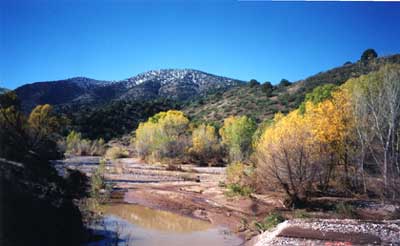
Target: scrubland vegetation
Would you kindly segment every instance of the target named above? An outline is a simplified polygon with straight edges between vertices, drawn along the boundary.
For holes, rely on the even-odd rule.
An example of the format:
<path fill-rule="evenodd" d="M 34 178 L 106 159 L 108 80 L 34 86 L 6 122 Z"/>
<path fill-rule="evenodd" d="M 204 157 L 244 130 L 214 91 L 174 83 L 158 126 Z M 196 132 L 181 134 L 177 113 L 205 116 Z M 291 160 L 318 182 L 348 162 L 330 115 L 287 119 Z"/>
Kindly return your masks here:
<path fill-rule="evenodd" d="M 141 123 L 135 133 L 134 143 L 138 154 L 143 158 L 160 161 L 170 158 L 183 160 L 190 156 L 204 164 L 221 155 L 220 164 L 228 164 L 226 186 L 232 193 L 247 194 L 251 191 L 264 192 L 278 188 L 287 195 L 287 205 L 296 207 L 305 206 L 309 198 L 317 194 L 348 196 L 361 195 L 392 200 L 398 200 L 400 189 L 399 179 L 400 175 L 398 162 L 400 101 L 400 65 L 386 65 L 376 72 L 349 80 L 340 86 L 328 84 L 317 87 L 305 96 L 304 102 L 296 109 L 287 114 L 277 113 L 272 121 L 266 121 L 257 127 L 255 121 L 245 116 L 233 116 L 226 118 L 217 135 L 214 127 L 206 124 L 194 125 L 181 111 L 172 111 L 162 112 L 152 117 L 145 123 Z"/>

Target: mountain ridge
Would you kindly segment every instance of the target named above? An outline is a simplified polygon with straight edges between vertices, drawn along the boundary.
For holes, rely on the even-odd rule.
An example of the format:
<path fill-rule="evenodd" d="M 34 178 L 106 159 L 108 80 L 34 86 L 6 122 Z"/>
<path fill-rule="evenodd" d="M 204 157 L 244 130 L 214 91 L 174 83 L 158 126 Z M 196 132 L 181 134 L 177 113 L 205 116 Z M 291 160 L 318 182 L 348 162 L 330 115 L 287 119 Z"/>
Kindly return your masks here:
<path fill-rule="evenodd" d="M 38 104 L 43 104 L 47 103 L 55 105 L 59 105 L 71 103 L 100 103 L 115 100 L 147 100 L 161 98 L 168 98 L 180 100 L 186 100 L 213 90 L 225 89 L 239 84 L 244 82 L 239 80 L 207 73 L 196 69 L 159 69 L 141 73 L 123 80 L 115 81 L 98 80 L 86 77 L 74 77 L 62 80 L 37 82 L 26 84 L 15 89 L 16 93 L 21 98 L 23 110 L 28 111 Z"/>

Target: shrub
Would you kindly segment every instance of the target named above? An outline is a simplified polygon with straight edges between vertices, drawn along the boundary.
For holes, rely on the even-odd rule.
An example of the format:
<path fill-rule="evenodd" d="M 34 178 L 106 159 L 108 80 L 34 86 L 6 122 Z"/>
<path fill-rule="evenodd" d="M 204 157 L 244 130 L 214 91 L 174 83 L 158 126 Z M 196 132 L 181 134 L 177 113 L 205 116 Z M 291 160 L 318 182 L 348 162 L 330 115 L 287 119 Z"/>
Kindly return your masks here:
<path fill-rule="evenodd" d="M 335 212 L 341 216 L 345 217 L 346 218 L 355 218 L 357 217 L 357 213 L 355 207 L 350 204 L 343 202 L 339 202 L 335 207 Z"/>
<path fill-rule="evenodd" d="M 311 217 L 309 213 L 308 214 L 306 210 L 298 209 L 296 211 L 295 209 L 294 216 L 295 218 L 302 219 L 310 218 Z"/>
<path fill-rule="evenodd" d="M 239 184 L 233 183 L 234 184 L 229 184 L 226 186 L 228 190 L 228 191 L 224 193 L 229 197 L 236 196 L 236 195 L 243 196 L 250 196 L 252 192 L 253 194 L 253 190 L 251 187 L 247 186 L 243 186 Z"/>
<path fill-rule="evenodd" d="M 90 180 L 91 188 L 90 196 L 98 202 L 100 203 L 104 203 L 109 199 L 111 188 L 106 182 L 105 179 L 106 161 L 103 159 L 101 159 L 99 165 L 96 169 L 92 175 Z"/>
<path fill-rule="evenodd" d="M 255 222 L 255 224 L 254 224 L 258 231 L 261 233 L 265 231 L 275 227 L 280 223 L 286 220 L 285 219 L 282 215 L 281 215 L 278 213 L 271 213 L 271 214 L 264 218 L 265 219 L 259 222 Z"/>
<path fill-rule="evenodd" d="M 114 146 L 106 150 L 105 157 L 108 159 L 115 159 L 128 157 L 129 155 L 128 151 L 122 148 L 123 147 L 116 146 Z"/>
<path fill-rule="evenodd" d="M 71 131 L 67 137 L 66 140 L 66 148 L 65 153 L 70 155 L 74 155 L 85 156 L 83 155 L 99 156 L 103 155 L 105 151 L 105 143 L 103 139 L 102 138 L 92 141 L 88 139 L 83 139 L 80 133 L 75 131 Z"/>
<path fill-rule="evenodd" d="M 253 183 L 255 181 L 254 176 L 254 167 L 248 166 L 242 163 L 238 162 L 237 163 L 229 164 L 226 170 L 226 186 L 229 191 L 225 194 L 229 196 L 239 195 L 244 196 L 248 196 L 254 191 L 253 187 Z"/>

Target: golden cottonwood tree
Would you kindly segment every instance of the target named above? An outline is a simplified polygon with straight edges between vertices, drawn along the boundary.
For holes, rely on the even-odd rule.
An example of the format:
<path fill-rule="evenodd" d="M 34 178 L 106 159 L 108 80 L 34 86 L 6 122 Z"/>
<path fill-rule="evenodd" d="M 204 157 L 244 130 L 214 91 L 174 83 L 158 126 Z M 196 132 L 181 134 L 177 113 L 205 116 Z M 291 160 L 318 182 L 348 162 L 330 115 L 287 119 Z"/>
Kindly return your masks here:
<path fill-rule="evenodd" d="M 166 112 L 161 112 L 148 119 L 148 121 L 140 124 L 136 131 L 134 142 L 137 152 L 142 157 L 151 157 L 158 159 L 165 157 L 173 158 L 181 156 L 184 153 L 187 142 L 187 133 L 189 121 L 181 111 L 170 110 Z"/>
<path fill-rule="evenodd" d="M 326 189 L 329 184 L 332 173 L 336 165 L 343 159 L 343 164 L 347 164 L 345 156 L 348 150 L 347 144 L 351 135 L 352 122 L 350 106 L 348 96 L 344 90 L 338 90 L 332 93 L 332 97 L 316 104 L 312 102 L 306 102 L 304 113 L 297 110 L 292 111 L 287 115 L 277 114 L 272 125 L 266 128 L 256 145 L 257 166 L 258 172 L 264 179 L 267 184 L 273 179 L 285 191 L 289 198 L 289 204 L 298 204 L 307 199 L 308 194 L 313 191 L 316 186 L 317 181 L 319 181 L 319 186 Z"/>
<path fill-rule="evenodd" d="M 217 157 L 220 151 L 220 146 L 218 141 L 218 137 L 216 133 L 215 128 L 210 125 L 202 124 L 194 129 L 192 133 L 192 146 L 189 150 L 189 153 L 196 159 L 203 163 L 207 163 L 207 161 L 210 166 L 212 164 L 211 161 Z"/>

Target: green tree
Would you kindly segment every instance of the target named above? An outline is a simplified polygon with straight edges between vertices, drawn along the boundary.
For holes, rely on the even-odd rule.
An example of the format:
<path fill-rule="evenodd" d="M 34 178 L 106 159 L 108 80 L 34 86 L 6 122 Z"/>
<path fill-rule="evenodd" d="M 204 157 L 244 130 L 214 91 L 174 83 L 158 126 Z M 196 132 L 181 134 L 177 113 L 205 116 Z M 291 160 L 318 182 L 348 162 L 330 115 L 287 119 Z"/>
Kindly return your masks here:
<path fill-rule="evenodd" d="M 267 81 L 268 82 L 264 82 L 262 85 L 262 91 L 268 96 L 270 96 L 273 90 L 273 86 L 271 82 Z"/>
<path fill-rule="evenodd" d="M 377 52 L 373 49 L 368 49 L 363 52 L 361 57 L 361 61 L 368 61 L 373 59 L 377 57 L 378 57 L 378 56 Z"/>
<path fill-rule="evenodd" d="M 256 129 L 256 125 L 255 121 L 245 116 L 238 117 L 232 116 L 225 119 L 222 127 L 219 132 L 222 138 L 222 143 L 226 146 L 229 151 L 229 157 L 231 162 L 241 161 L 248 157 L 250 153 L 252 145 L 252 138 L 254 133 Z"/>
<path fill-rule="evenodd" d="M 332 92 L 336 90 L 337 88 L 337 86 L 332 84 L 326 84 L 324 85 L 319 86 L 315 88 L 314 88 L 312 92 L 306 94 L 305 100 L 303 102 L 300 106 L 299 108 L 300 113 L 304 113 L 305 111 L 305 106 L 306 102 L 312 102 L 313 104 L 317 104 L 327 99 L 331 98 Z"/>
<path fill-rule="evenodd" d="M 261 84 L 257 81 L 258 80 L 252 79 L 249 81 L 249 86 L 251 87 L 255 87 Z"/>
<path fill-rule="evenodd" d="M 292 83 L 290 81 L 286 79 L 282 79 L 279 84 L 280 87 L 285 87 L 290 85 Z"/>

